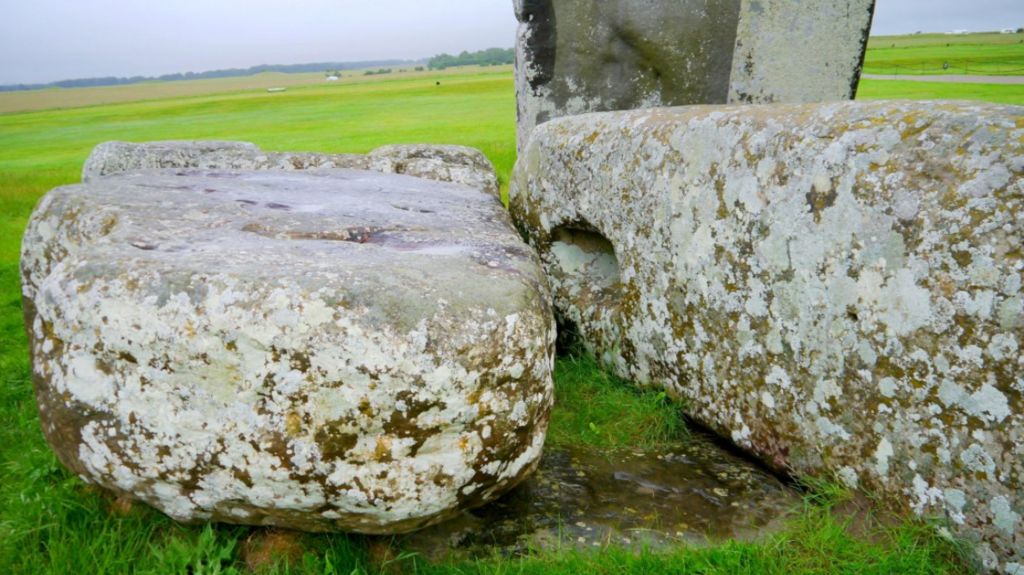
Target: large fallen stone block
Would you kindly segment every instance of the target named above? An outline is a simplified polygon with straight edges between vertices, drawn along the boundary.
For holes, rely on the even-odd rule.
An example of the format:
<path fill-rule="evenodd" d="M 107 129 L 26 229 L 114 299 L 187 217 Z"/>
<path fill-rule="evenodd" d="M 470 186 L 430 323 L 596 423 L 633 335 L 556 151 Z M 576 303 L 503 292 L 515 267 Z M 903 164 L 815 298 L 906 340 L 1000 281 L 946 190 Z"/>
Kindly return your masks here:
<path fill-rule="evenodd" d="M 43 432 L 63 463 L 86 480 L 147 502 L 177 519 L 276 525 L 295 529 L 396 533 L 420 528 L 496 498 L 525 478 L 538 465 L 552 401 L 553 324 L 545 281 L 535 255 L 520 241 L 501 202 L 483 191 L 411 177 L 346 170 L 299 173 L 163 170 L 125 173 L 51 191 L 39 204 L 26 230 L 22 255 L 23 293 Z"/>
<path fill-rule="evenodd" d="M 83 181 L 133 170 L 164 168 L 223 170 L 299 170 L 347 168 L 410 175 L 438 181 L 458 183 L 499 196 L 499 184 L 494 167 L 484 154 L 475 149 L 462 146 L 424 145 L 389 145 L 374 150 L 367 155 L 351 154 L 330 154 L 307 152 L 265 152 L 254 144 L 246 142 L 202 141 L 162 141 L 142 143 L 112 141 L 97 145 L 83 166 Z"/>
<path fill-rule="evenodd" d="M 554 118 L 590 112 L 698 104 L 801 102 L 851 99 L 856 91 L 874 10 L 874 0 L 574 0 L 515 0 L 516 15 L 520 22 L 517 44 L 516 85 L 519 115 L 518 144 L 521 153 L 534 127 Z"/>
<path fill-rule="evenodd" d="M 585 343 L 622 376 L 664 387 L 682 399 L 689 415 L 778 468 L 804 475 L 835 476 L 923 515 L 946 514 L 959 533 L 975 541 L 987 566 L 1011 571 L 1024 562 L 1024 182 L 1024 108 L 982 104 L 881 102 L 733 107 L 698 107 L 584 115 L 539 126 L 511 182 L 511 207 L 518 224 L 540 252 L 561 316 L 576 324 Z"/>

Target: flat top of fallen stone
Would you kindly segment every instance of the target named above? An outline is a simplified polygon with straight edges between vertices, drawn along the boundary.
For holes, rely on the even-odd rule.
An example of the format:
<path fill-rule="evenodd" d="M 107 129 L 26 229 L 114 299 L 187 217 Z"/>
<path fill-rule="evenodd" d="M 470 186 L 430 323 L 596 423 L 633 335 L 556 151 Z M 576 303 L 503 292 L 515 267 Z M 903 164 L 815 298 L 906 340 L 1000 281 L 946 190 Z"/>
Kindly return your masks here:
<path fill-rule="evenodd" d="M 226 274 L 263 281 L 281 278 L 319 283 L 326 277 L 347 280 L 348 294 L 357 298 L 364 291 L 368 305 L 392 299 L 406 307 L 420 299 L 433 309 L 441 295 L 448 304 L 485 302 L 498 308 L 507 297 L 495 297 L 509 286 L 507 282 L 484 281 L 506 276 L 539 281 L 532 254 L 515 234 L 503 206 L 492 195 L 463 186 L 398 175 L 354 170 L 335 170 L 320 172 L 239 172 L 192 170 L 145 170 L 121 174 L 90 183 L 56 189 L 39 208 L 53 214 L 76 214 L 75 232 L 95 275 L 110 275 L 103 270 L 154 266 L 189 274 Z M 499 313 L 513 309 L 522 302 L 508 302 L 509 310 L 496 309 Z M 51 229 L 69 228 L 54 220 Z M 425 295 L 443 285 L 441 292 Z"/>

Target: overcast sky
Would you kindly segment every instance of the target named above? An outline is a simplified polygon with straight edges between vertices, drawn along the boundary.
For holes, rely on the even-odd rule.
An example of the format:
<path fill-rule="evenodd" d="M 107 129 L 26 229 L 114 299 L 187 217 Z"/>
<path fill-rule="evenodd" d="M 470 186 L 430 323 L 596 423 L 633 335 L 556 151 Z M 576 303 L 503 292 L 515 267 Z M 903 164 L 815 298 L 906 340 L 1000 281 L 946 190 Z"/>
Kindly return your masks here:
<path fill-rule="evenodd" d="M 273 64 L 427 57 L 438 53 L 513 45 L 515 24 L 510 0 L 0 0 L 0 84 L 45 82 L 80 77 L 149 75 Z M 1024 0 L 878 0 L 874 34 L 890 34 L 915 31 L 984 30 L 1024 27 Z"/>

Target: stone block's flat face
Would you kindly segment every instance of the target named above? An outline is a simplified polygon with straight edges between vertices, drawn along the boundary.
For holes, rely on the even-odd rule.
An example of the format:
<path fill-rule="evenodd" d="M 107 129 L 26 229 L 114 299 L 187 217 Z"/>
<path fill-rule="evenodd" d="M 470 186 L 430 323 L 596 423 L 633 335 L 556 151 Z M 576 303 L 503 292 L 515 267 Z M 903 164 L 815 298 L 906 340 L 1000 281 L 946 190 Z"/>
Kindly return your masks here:
<path fill-rule="evenodd" d="M 587 115 L 555 121 L 538 128 L 526 153 L 519 160 L 511 186 L 513 216 L 542 256 L 559 313 L 576 324 L 586 344 L 625 378 L 661 385 L 683 399 L 689 415 L 780 469 L 837 477 L 923 515 L 946 514 L 961 535 L 975 541 L 986 565 L 1010 571 L 1024 560 L 1024 256 L 1024 109 L 983 104 L 878 102 L 736 107 L 698 107 Z"/>
<path fill-rule="evenodd" d="M 728 103 L 797 103 L 852 99 L 856 95 L 871 26 L 875 0 L 743 0 L 738 26 L 736 47 L 733 54 Z"/>
<path fill-rule="evenodd" d="M 141 143 L 113 141 L 97 145 L 83 167 L 83 181 L 88 182 L 96 178 L 135 170 L 180 168 L 215 170 L 255 170 L 296 171 L 320 169 L 356 169 L 410 175 L 437 181 L 456 183 L 483 190 L 495 196 L 499 195 L 499 184 L 493 164 L 479 150 L 462 146 L 428 145 L 417 144 L 383 146 L 366 155 L 352 154 L 330 154 L 307 152 L 265 152 L 253 143 L 222 141 L 161 141 Z"/>
<path fill-rule="evenodd" d="M 552 397 L 551 376 L 554 331 L 542 273 L 534 255 L 517 237 L 501 204 L 493 196 L 467 187 L 402 176 L 343 170 L 316 172 L 157 171 L 132 172 L 54 190 L 39 203 L 26 232 L 22 254 L 23 288 L 43 430 L 63 463 L 87 480 L 146 501 L 179 520 L 212 520 L 303 529 L 394 533 L 416 529 L 497 497 L 533 471 L 542 449 Z"/>
<path fill-rule="evenodd" d="M 698 104 L 801 102 L 850 99 L 856 91 L 875 0 L 684 0 L 516 0 L 515 6 L 520 25 L 517 43 L 517 96 L 519 112 L 518 141 L 522 151 L 534 126 L 554 118 L 590 112 Z"/>

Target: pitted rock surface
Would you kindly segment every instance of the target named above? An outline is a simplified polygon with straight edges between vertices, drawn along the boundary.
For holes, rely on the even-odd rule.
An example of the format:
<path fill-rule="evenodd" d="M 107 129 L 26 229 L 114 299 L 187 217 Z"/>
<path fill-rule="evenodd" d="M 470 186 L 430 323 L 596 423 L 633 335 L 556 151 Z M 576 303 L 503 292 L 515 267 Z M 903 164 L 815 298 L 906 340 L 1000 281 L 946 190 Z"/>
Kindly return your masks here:
<path fill-rule="evenodd" d="M 625 378 L 660 385 L 683 399 L 689 415 L 776 467 L 801 474 L 834 475 L 921 515 L 946 515 L 959 534 L 975 542 L 985 566 L 1013 573 L 1024 558 L 1024 108 L 949 102 L 880 102 L 734 107 L 697 107 L 597 114 L 562 119 L 539 127 L 511 182 L 511 207 L 518 224 L 541 254 L 560 315 L 577 325 L 587 346 Z"/>
<path fill-rule="evenodd" d="M 163 141 L 139 143 L 113 141 L 97 145 L 83 167 L 83 181 L 88 182 L 95 178 L 135 170 L 165 168 L 221 170 L 267 170 L 356 169 L 409 175 L 437 181 L 456 183 L 485 191 L 495 196 L 499 196 L 499 184 L 494 167 L 484 154 L 475 149 L 462 146 L 424 145 L 389 145 L 374 150 L 367 155 L 351 154 L 329 154 L 306 152 L 264 152 L 255 144 L 244 142 L 201 141 Z"/>
<path fill-rule="evenodd" d="M 39 204 L 26 231 L 22 255 L 23 293 L 43 430 L 63 463 L 86 480 L 142 500 L 181 521 L 211 520 L 302 529 L 394 533 L 418 529 L 493 499 L 522 481 L 538 465 L 552 401 L 551 377 L 554 330 L 545 280 L 535 256 L 518 238 L 502 205 L 494 196 L 467 187 L 403 176 L 344 170 L 299 173 L 159 170 L 126 173 L 52 191 Z"/>
<path fill-rule="evenodd" d="M 875 0 L 603 0 L 515 0 L 515 10 L 520 23 L 517 42 L 516 86 L 519 115 L 517 145 L 522 152 L 534 127 L 551 119 L 590 112 L 698 104 L 797 102 L 851 99 L 857 88 Z"/>

